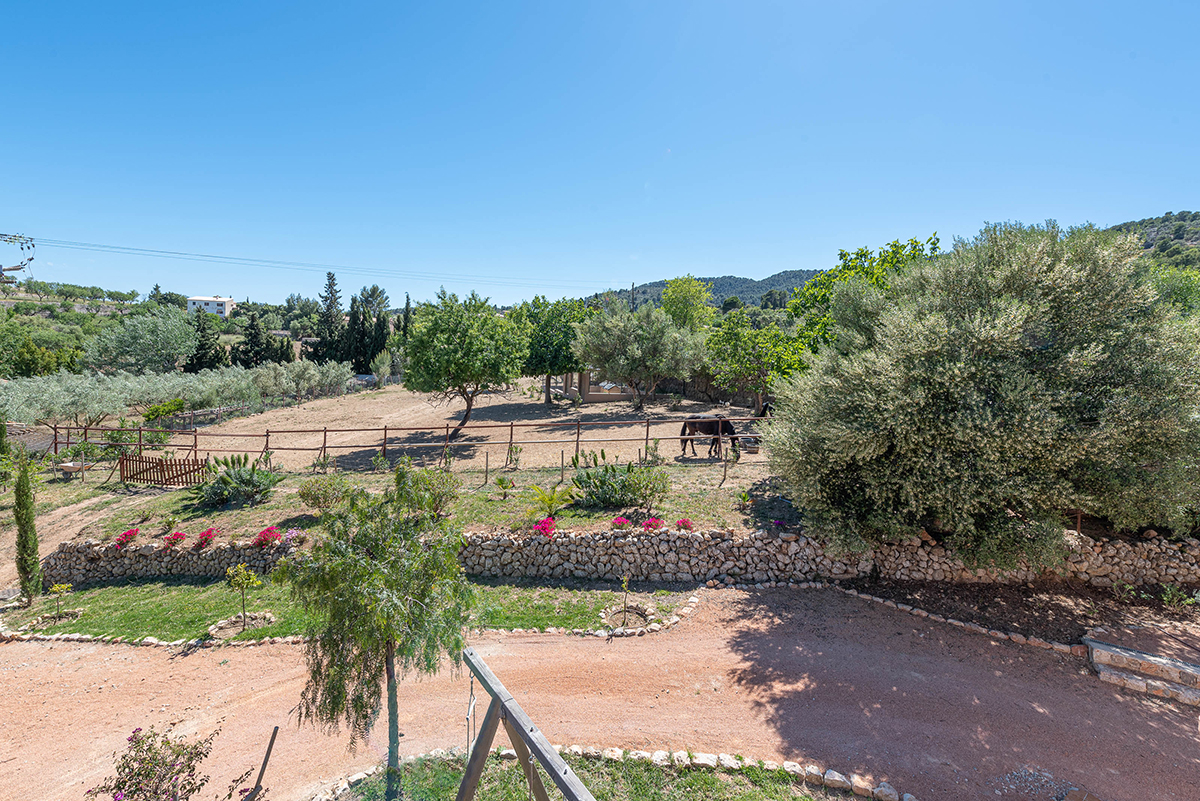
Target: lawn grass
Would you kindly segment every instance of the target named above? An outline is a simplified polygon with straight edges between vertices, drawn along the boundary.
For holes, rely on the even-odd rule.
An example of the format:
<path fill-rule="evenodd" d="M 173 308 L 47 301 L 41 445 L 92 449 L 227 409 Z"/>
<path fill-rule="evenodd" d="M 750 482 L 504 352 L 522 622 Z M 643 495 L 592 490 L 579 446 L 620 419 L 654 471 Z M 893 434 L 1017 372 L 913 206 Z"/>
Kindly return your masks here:
<path fill-rule="evenodd" d="M 644 801 L 824 801 L 847 798 L 846 794 L 809 787 L 782 770 L 768 771 L 756 766 L 733 772 L 692 769 L 660 768 L 648 763 L 599 761 L 563 756 L 597 801 L 633 799 Z M 404 797 L 416 801 L 454 800 L 464 768 L 463 759 L 441 760 L 425 759 L 401 766 Z M 516 762 L 490 758 L 475 796 L 478 801 L 527 801 L 530 794 L 521 768 Z M 351 791 L 351 797 L 359 801 L 381 801 L 384 797 L 384 773 L 379 771 Z M 558 792 L 539 766 L 544 783 L 553 798 Z"/>
<path fill-rule="evenodd" d="M 208 627 L 241 611 L 240 595 L 218 579 L 174 577 L 158 579 L 144 579 L 86 588 L 63 597 L 62 609 L 83 609 L 82 617 L 36 629 L 40 633 L 73 633 L 133 639 L 149 636 L 168 641 L 206 637 Z M 511 583 L 472 579 L 476 599 L 471 628 L 542 629 L 550 627 L 594 629 L 601 626 L 600 611 L 621 602 L 620 590 L 523 582 Z M 237 635 L 236 640 L 303 634 L 314 619 L 292 601 L 286 587 L 269 581 L 247 592 L 247 612 L 270 611 L 277 617 L 274 624 Z M 29 609 L 17 609 L 4 614 L 4 623 L 13 629 L 56 610 L 54 598 L 42 595 Z M 652 598 L 663 613 L 676 606 L 682 595 L 661 590 Z M 647 600 L 652 596 L 631 592 L 630 599 Z"/>

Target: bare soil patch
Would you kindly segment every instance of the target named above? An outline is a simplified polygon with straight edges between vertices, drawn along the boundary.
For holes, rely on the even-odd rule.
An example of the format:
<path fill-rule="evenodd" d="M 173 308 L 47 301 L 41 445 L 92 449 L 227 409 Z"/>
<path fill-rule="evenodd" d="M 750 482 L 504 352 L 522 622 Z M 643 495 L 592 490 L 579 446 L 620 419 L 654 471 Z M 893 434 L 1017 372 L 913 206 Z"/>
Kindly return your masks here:
<path fill-rule="evenodd" d="M 227 619 L 219 621 L 208 629 L 208 634 L 215 639 L 224 640 L 231 639 L 244 631 L 262 628 L 273 624 L 276 620 L 275 614 L 269 611 L 246 613 L 244 626 L 241 612 Z"/>
<path fill-rule="evenodd" d="M 953 584 L 934 582 L 875 581 L 863 578 L 842 583 L 860 591 L 923 609 L 929 612 L 994 629 L 1065 643 L 1079 643 L 1089 628 L 1097 626 L 1160 626 L 1200 633 L 1200 603 L 1173 610 L 1160 601 L 1161 592 L 1155 587 L 1137 587 L 1121 600 L 1111 590 L 1095 588 L 1082 583 L 1042 581 L 1031 584 Z"/>

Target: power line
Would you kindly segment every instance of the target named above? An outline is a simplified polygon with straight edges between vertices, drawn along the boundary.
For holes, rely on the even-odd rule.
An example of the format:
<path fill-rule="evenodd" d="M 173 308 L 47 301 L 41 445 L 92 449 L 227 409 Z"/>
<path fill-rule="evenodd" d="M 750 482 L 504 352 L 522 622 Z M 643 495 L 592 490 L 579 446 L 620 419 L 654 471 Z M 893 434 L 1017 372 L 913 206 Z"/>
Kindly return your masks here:
<path fill-rule="evenodd" d="M 199 253 L 39 238 L 33 238 L 39 246 L 71 250 L 89 251 L 122 255 L 227 264 L 238 266 L 249 266 L 305 272 L 341 272 L 368 276 L 440 281 L 457 280 L 500 286 L 538 288 L 548 286 L 576 286 L 593 288 L 598 285 L 593 281 L 565 279 L 541 280 L 513 278 L 498 278 L 480 275 L 418 271 L 256 258 Z"/>

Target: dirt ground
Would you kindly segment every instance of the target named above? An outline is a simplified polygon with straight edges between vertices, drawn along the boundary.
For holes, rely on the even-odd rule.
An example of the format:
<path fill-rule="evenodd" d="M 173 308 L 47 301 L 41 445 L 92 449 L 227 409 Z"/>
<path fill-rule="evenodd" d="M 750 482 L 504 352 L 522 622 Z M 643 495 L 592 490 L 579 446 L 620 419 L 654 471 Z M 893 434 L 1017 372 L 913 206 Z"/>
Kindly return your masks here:
<path fill-rule="evenodd" d="M 441 458 L 447 428 L 458 424 L 465 406 L 460 400 L 442 404 L 428 394 L 410 392 L 395 384 L 380 390 L 316 400 L 297 406 L 275 409 L 201 429 L 198 447 L 201 457 L 212 448 L 262 449 L 263 438 L 230 436 L 271 432 L 270 445 L 274 462 L 289 470 L 303 470 L 312 463 L 325 437 L 319 430 L 331 429 L 326 441 L 330 452 L 346 470 L 366 467 L 383 444 L 382 431 L 345 432 L 338 429 L 388 429 L 388 456 L 410 455 L 417 463 L 433 463 Z M 487 395 L 478 400 L 469 424 L 469 432 L 454 440 L 450 450 L 458 467 L 482 469 L 486 458 L 491 467 L 505 464 L 511 425 L 514 441 L 534 441 L 521 445 L 521 467 L 553 467 L 574 456 L 578 422 L 581 451 L 605 449 L 608 459 L 636 460 L 646 444 L 646 420 L 650 420 L 649 440 L 661 439 L 661 454 L 669 459 L 679 456 L 680 419 L 689 415 L 722 413 L 733 418 L 750 416 L 752 411 L 684 400 L 680 409 L 672 412 L 664 402 L 648 403 L 644 410 L 635 410 L 629 401 L 586 404 L 576 408 L 563 400 L 549 406 L 517 389 L 511 393 Z M 191 448 L 192 437 L 176 436 L 174 446 Z M 705 459 L 707 443 L 695 442 L 699 459 Z M 435 431 L 395 431 L 404 427 L 437 427 Z M 749 433 L 751 423 L 736 423 L 738 433 Z M 750 460 L 766 460 L 762 453 L 744 455 Z M 313 429 L 318 433 L 300 434 L 287 432 Z M 615 438 L 628 440 L 623 442 L 601 441 Z M 617 421 L 633 421 L 627 425 L 617 425 Z"/>
<path fill-rule="evenodd" d="M 695 618 L 663 635 L 610 641 L 543 635 L 485 636 L 472 643 L 553 743 L 738 753 L 765 759 L 809 761 L 886 780 L 922 799 L 1051 798 L 1067 786 L 1081 786 L 1105 801 L 1194 798 L 1200 778 L 1200 737 L 1195 710 L 1124 692 L 1096 680 L 1080 660 L 988 639 L 827 590 L 702 591 Z M 79 799 L 111 769 L 111 757 L 134 727 L 153 725 L 191 736 L 223 727 L 206 769 L 216 785 L 260 762 L 272 725 L 282 726 L 266 780 L 275 799 L 302 799 L 333 779 L 382 759 L 383 749 L 373 741 L 353 756 L 345 750 L 346 738 L 297 727 L 290 715 L 305 679 L 301 651 L 296 646 L 204 649 L 185 655 L 161 649 L 62 643 L 0 645 L 0 674 L 8 691 L 0 716 L 0 799 Z M 400 704 L 404 752 L 415 753 L 464 744 L 468 681 L 448 674 L 402 684 Z"/>

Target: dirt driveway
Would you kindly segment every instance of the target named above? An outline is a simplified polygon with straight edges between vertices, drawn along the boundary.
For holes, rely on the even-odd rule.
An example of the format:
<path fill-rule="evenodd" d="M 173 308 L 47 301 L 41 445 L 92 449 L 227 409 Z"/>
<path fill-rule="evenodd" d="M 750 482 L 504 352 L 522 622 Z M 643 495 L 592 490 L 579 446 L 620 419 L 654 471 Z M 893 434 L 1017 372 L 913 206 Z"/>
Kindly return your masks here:
<path fill-rule="evenodd" d="M 1116 691 L 1089 675 L 1081 661 L 978 636 L 826 590 L 744 592 L 705 591 L 694 619 L 665 635 L 611 641 L 543 635 L 490 636 L 473 643 L 553 742 L 737 753 L 758 758 L 807 760 L 884 779 L 922 799 L 1050 798 L 1006 789 L 1024 771 L 1045 771 L 1058 783 L 1081 785 L 1104 800 L 1195 799 L 1200 777 L 1200 738 L 1195 711 Z M 383 758 L 373 744 L 350 756 L 343 737 L 329 737 L 288 721 L 305 678 L 299 647 L 204 650 L 185 656 L 158 649 L 92 645 L 15 643 L 0 646 L 0 673 L 8 693 L 0 714 L 0 799 L 79 799 L 112 768 L 109 756 L 135 726 L 170 725 L 188 736 L 224 726 L 206 770 L 219 782 L 258 763 L 272 724 L 282 727 L 268 775 L 275 799 L 300 799 L 337 776 Z M 447 675 L 403 684 L 400 704 L 406 753 L 462 744 L 468 681 Z"/>

